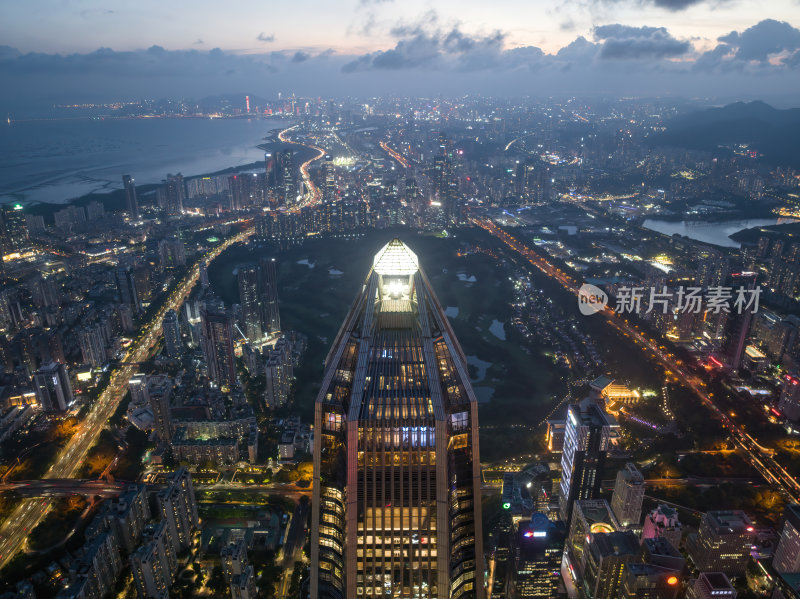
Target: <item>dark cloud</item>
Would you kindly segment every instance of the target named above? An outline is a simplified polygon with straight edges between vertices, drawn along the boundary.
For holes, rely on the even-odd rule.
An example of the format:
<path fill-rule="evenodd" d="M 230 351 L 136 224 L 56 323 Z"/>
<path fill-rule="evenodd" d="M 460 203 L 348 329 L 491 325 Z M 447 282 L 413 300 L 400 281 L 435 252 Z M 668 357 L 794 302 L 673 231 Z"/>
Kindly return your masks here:
<path fill-rule="evenodd" d="M 694 6 L 703 4 L 715 7 L 719 5 L 724 4 L 730 0 L 588 0 L 588 4 L 598 4 L 603 5 L 627 3 L 633 3 L 641 5 L 648 5 L 674 12 L 682 11 Z"/>
<path fill-rule="evenodd" d="M 766 19 L 740 33 L 735 31 L 719 38 L 719 41 L 724 43 L 735 49 L 735 60 L 767 62 L 771 56 L 786 53 L 793 53 L 800 49 L 800 30 L 792 26 L 788 23 L 771 19 Z"/>
<path fill-rule="evenodd" d="M 382 69 L 395 70 L 425 67 L 436 68 L 455 68 L 461 70 L 478 70 L 497 66 L 498 58 L 502 55 L 505 34 L 499 31 L 485 36 L 473 36 L 466 34 L 456 27 L 448 30 L 427 30 L 420 25 L 403 25 L 393 28 L 390 32 L 392 36 L 399 39 L 393 48 L 361 56 L 343 66 L 343 71 L 352 72 L 371 69 Z"/>
<path fill-rule="evenodd" d="M 663 8 L 672 11 L 678 11 L 686 9 L 697 4 L 708 3 L 707 0 L 651 0 L 651 3 L 655 6 Z"/>
<path fill-rule="evenodd" d="M 657 59 L 677 57 L 687 54 L 692 48 L 689 42 L 676 39 L 664 27 L 634 27 L 617 24 L 594 27 L 593 32 L 594 38 L 602 42 L 598 57 L 604 59 L 628 60 L 633 59 Z"/>
<path fill-rule="evenodd" d="M 263 42 L 267 43 L 276 41 L 275 40 L 275 36 L 274 34 L 270 34 L 268 35 L 263 32 L 261 32 L 256 38 L 257 41 Z"/>
<path fill-rule="evenodd" d="M 311 56 L 309 53 L 301 51 L 297 51 L 292 57 L 291 61 L 294 63 L 299 63 L 304 62 L 311 58 Z"/>

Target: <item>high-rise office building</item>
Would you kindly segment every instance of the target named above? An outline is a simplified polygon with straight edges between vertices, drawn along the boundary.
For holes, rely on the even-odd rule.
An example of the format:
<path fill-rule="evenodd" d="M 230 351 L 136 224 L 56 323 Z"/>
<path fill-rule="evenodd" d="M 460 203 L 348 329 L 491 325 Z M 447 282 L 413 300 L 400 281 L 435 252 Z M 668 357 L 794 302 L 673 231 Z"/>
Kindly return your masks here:
<path fill-rule="evenodd" d="M 219 302 L 209 301 L 201 309 L 201 344 L 206 362 L 209 378 L 219 386 L 232 385 L 236 382 L 235 362 L 233 340 L 233 324 L 231 315 Z"/>
<path fill-rule="evenodd" d="M 138 219 L 139 215 L 138 203 L 134 179 L 129 175 L 123 175 L 122 179 L 126 198 L 126 208 L 129 218 L 134 219 Z"/>
<path fill-rule="evenodd" d="M 164 343 L 165 353 L 171 358 L 176 358 L 180 356 L 182 352 L 182 346 L 180 325 L 177 313 L 171 309 L 166 312 L 162 322 L 162 329 L 164 337 Z"/>
<path fill-rule="evenodd" d="M 262 308 L 262 330 L 273 335 L 281 330 L 278 297 L 277 263 L 275 258 L 267 257 L 262 257 L 258 264 L 259 270 L 259 294 L 261 298 Z"/>
<path fill-rule="evenodd" d="M 180 548 L 191 548 L 193 532 L 199 527 L 199 522 L 196 501 L 190 474 L 185 468 L 180 468 L 167 477 L 167 487 L 157 494 L 157 503 L 162 518 L 166 523 L 169 535 L 176 548 L 176 554 Z"/>
<path fill-rule="evenodd" d="M 737 510 L 728 511 L 709 511 L 703 516 L 698 533 L 688 536 L 686 546 L 687 552 L 697 569 L 702 572 L 722 572 L 731 576 L 743 575 L 750 556 L 750 551 L 755 535 L 755 529 L 751 520 L 744 512 Z"/>
<path fill-rule="evenodd" d="M 263 303 L 265 299 L 259 294 L 259 266 L 253 262 L 238 266 L 238 275 L 239 299 L 241 307 L 243 330 L 245 336 L 250 343 L 258 343 L 263 337 L 262 323 L 264 312 Z"/>
<path fill-rule="evenodd" d="M 2 247 L 3 253 L 17 252 L 26 248 L 29 240 L 27 223 L 25 217 L 23 207 L 20 203 L 4 206 L 2 210 L 2 229 L 0 232 L 2 235 Z"/>
<path fill-rule="evenodd" d="M 520 599 L 538 597 L 556 597 L 559 584 L 564 543 L 566 538 L 566 530 L 563 522 L 552 522 L 543 513 L 534 513 L 529 522 L 521 522 L 516 535 L 515 552 L 515 575 L 512 596 Z"/>
<path fill-rule="evenodd" d="M 578 404 L 568 405 L 563 448 L 561 457 L 562 473 L 560 488 L 560 508 L 562 520 L 570 522 L 574 502 L 578 500 L 598 498 L 607 451 L 609 447 L 612 431 L 618 427 L 616 420 L 604 411 L 602 407 L 590 399 L 586 399 Z"/>
<path fill-rule="evenodd" d="M 753 318 L 753 308 L 743 306 L 741 313 L 737 310 L 732 310 L 728 313 L 723 332 L 721 347 L 722 356 L 731 369 L 738 370 L 741 366 Z M 728 284 L 735 290 L 741 289 L 752 291 L 755 287 L 757 277 L 756 273 L 745 272 L 731 274 Z"/>
<path fill-rule="evenodd" d="M 324 178 L 323 199 L 327 202 L 331 202 L 335 200 L 336 193 L 335 168 L 332 157 L 330 155 L 326 155 L 324 160 L 323 167 Z"/>
<path fill-rule="evenodd" d="M 800 573 L 800 505 L 796 504 L 791 504 L 786 507 L 784 513 L 784 522 L 780 534 L 780 538 L 774 555 L 773 564 L 773 568 L 780 574 L 787 574 Z"/>
<path fill-rule="evenodd" d="M 297 187 L 295 159 L 295 153 L 291 150 L 283 150 L 276 155 L 279 162 L 280 182 L 282 186 L 283 204 L 290 207 L 296 203 L 297 199 Z"/>
<path fill-rule="evenodd" d="M 33 376 L 33 381 L 36 398 L 43 411 L 48 412 L 64 412 L 73 400 L 73 392 L 65 364 L 57 362 L 51 362 L 42 366 Z"/>
<path fill-rule="evenodd" d="M 612 496 L 611 507 L 622 528 L 639 527 L 645 488 L 644 478 L 633 463 L 626 463 L 624 467 L 618 471 L 614 491 Z"/>
<path fill-rule="evenodd" d="M 368 276 L 328 354 L 323 382 L 315 406 L 314 472 L 311 552 L 311 597 L 340 599 L 391 594 L 397 597 L 484 597 L 477 405 L 468 375 L 466 359 L 414 253 L 396 238 L 378 252 Z"/>

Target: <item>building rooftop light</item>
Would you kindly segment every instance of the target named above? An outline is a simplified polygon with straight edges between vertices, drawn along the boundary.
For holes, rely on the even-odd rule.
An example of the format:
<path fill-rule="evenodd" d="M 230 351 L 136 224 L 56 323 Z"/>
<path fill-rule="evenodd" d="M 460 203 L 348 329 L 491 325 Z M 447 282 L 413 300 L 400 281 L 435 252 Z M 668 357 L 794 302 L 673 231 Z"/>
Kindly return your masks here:
<path fill-rule="evenodd" d="M 419 269 L 417 256 L 402 242 L 398 239 L 393 239 L 377 253 L 374 259 L 373 266 L 374 270 L 380 275 L 385 276 L 409 276 L 415 274 Z"/>

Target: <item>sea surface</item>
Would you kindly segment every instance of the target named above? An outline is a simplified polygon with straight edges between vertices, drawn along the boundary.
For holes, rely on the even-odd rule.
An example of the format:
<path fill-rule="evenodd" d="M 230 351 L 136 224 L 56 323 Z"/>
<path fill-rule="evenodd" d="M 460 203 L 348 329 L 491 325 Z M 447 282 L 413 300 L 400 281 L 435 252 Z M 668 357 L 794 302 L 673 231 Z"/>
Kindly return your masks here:
<path fill-rule="evenodd" d="M 263 152 L 257 148 L 273 130 L 285 128 L 291 121 L 275 119 L 136 118 L 128 119 L 87 119 L 83 118 L 0 123 L 0 202 L 11 201 L 61 203 L 91 192 L 103 192 L 121 188 L 122 174 L 130 174 L 138 185 L 159 182 L 169 173 L 182 173 L 185 177 L 213 172 L 262 160 Z"/>
<path fill-rule="evenodd" d="M 762 219 L 734 220 L 729 221 L 709 222 L 670 221 L 654 219 L 648 219 L 643 222 L 643 227 L 668 235 L 679 234 L 700 241 L 726 247 L 739 248 L 741 244 L 728 237 L 739 231 L 749 228 L 794 222 L 794 219 L 776 218 Z"/>

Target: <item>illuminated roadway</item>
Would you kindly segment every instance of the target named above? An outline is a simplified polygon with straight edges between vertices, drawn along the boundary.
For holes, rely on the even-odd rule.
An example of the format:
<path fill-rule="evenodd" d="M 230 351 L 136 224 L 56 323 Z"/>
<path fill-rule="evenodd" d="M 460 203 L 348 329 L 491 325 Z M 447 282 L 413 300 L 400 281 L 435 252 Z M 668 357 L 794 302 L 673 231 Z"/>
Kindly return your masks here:
<path fill-rule="evenodd" d="M 410 165 L 406 159 L 396 151 L 389 146 L 385 141 L 381 141 L 379 144 L 381 148 L 385 151 L 400 164 L 403 168 L 409 168 Z"/>
<path fill-rule="evenodd" d="M 661 349 L 657 342 L 643 335 L 636 325 L 631 325 L 609 307 L 601 312 L 609 324 L 620 333 L 647 351 L 672 375 L 693 392 L 712 412 L 729 432 L 733 441 L 746 455 L 750 463 L 768 482 L 773 483 L 794 502 L 800 501 L 800 484 L 772 456 L 770 450 L 761 446 L 745 431 L 744 427 L 733 420 L 715 404 L 703 388 L 705 384 L 696 376 L 688 374 L 675 360 L 673 355 Z M 568 291 L 577 295 L 580 283 L 557 267 L 487 219 L 477 219 L 473 222 L 503 242 L 510 248 L 522 255 L 526 260 L 545 274 L 559 282 Z"/>
<path fill-rule="evenodd" d="M 168 309 L 177 310 L 188 296 L 199 277 L 199 260 L 180 283 L 127 351 L 118 369 L 113 371 L 107 386 L 94 403 L 86 418 L 77 425 L 77 430 L 45 475 L 45 479 L 65 479 L 73 477 L 82 463 L 89 449 L 93 446 L 108 420 L 113 415 L 125 393 L 128 381 L 138 368 L 138 364 L 147 358 L 161 334 L 161 320 Z M 8 516 L 0 529 L 0 569 L 5 567 L 22 546 L 28 534 L 44 517 L 50 509 L 49 501 L 46 506 L 40 499 L 26 499 Z M 210 262 L 229 246 L 244 240 L 253 233 L 253 228 L 249 228 L 239 233 L 208 252 L 203 259 Z"/>
<path fill-rule="evenodd" d="M 300 143 L 290 139 L 285 135 L 290 131 L 299 125 L 294 125 L 281 131 L 278 135 L 278 139 L 283 142 L 311 148 L 318 151 L 318 155 L 308 160 L 301 165 L 299 169 L 301 173 L 305 187 L 310 191 L 310 199 L 302 204 L 304 205 L 312 205 L 318 203 L 322 197 L 322 193 L 310 177 L 308 170 L 309 165 L 313 162 L 322 158 L 326 154 L 326 150 L 313 145 Z"/>

